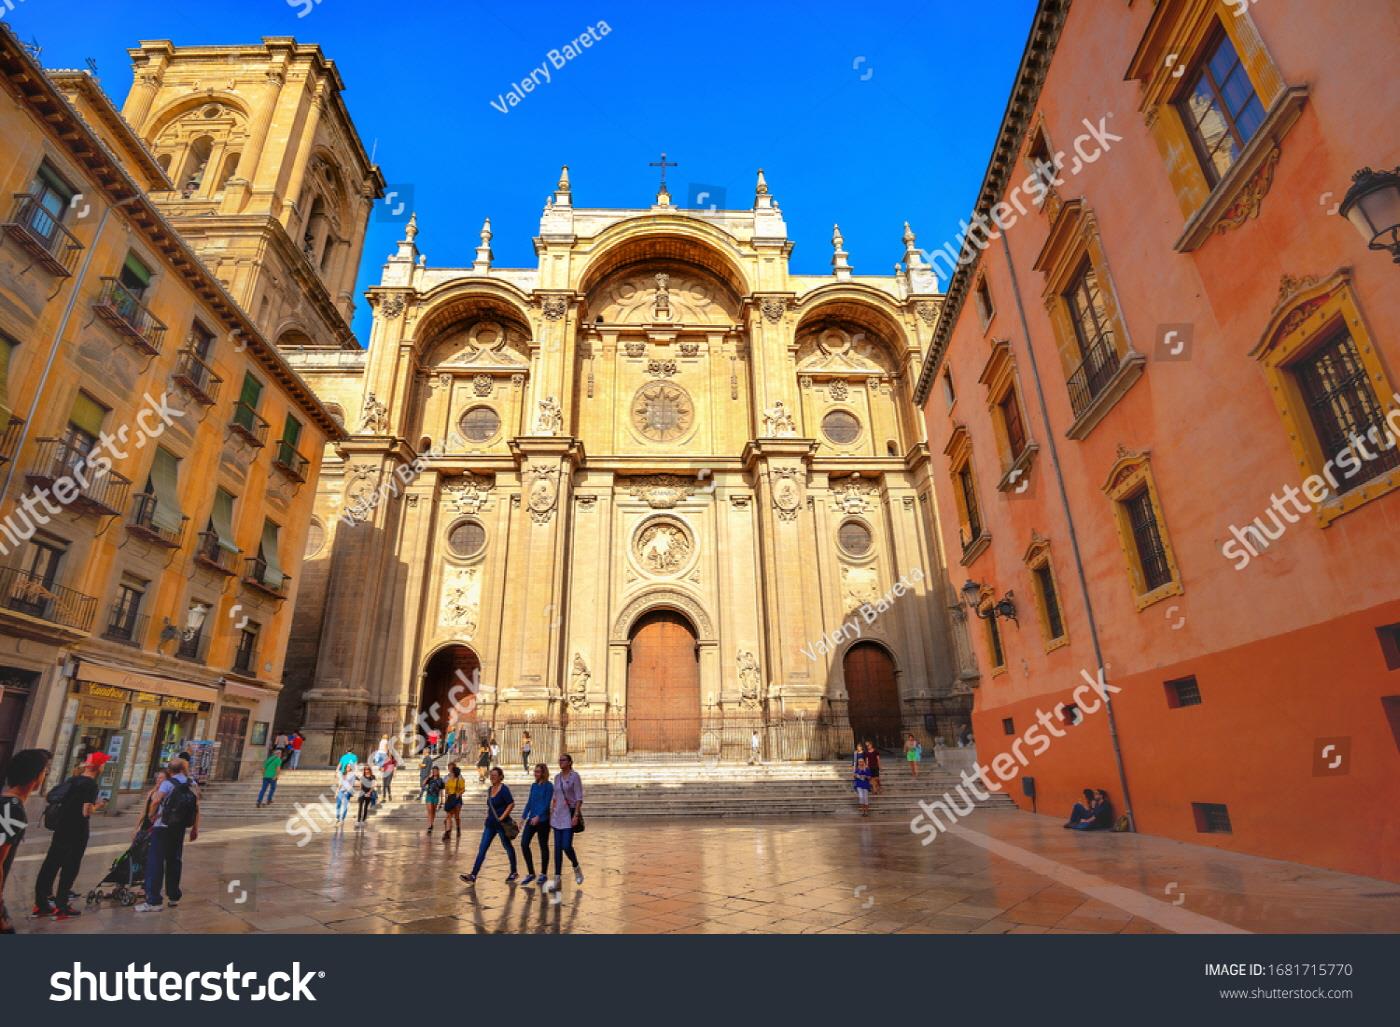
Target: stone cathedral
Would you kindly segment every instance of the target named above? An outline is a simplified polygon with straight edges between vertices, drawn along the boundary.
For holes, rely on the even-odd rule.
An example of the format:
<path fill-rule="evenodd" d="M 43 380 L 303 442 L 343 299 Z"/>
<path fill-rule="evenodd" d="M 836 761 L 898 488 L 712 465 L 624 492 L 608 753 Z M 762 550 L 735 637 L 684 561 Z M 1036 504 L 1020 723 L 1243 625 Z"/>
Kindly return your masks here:
<path fill-rule="evenodd" d="M 531 268 L 496 267 L 488 220 L 470 267 L 433 268 L 418 250 L 415 217 L 367 297 L 375 315 L 367 349 L 287 348 L 288 360 L 342 418 L 350 436 L 324 464 L 278 726 L 304 726 L 319 749 L 399 732 L 411 722 L 497 733 L 507 754 L 526 729 L 540 751 L 563 745 L 591 760 L 667 754 L 744 759 L 757 730 L 767 758 L 815 759 L 848 750 L 852 733 L 897 746 L 904 732 L 948 737 L 970 708 L 967 649 L 933 522 L 930 452 L 911 392 L 940 311 L 937 283 L 905 226 L 903 259 L 892 276 L 855 275 L 837 229 L 829 276 L 792 275 L 784 215 L 760 172 L 750 210 L 695 210 L 676 207 L 664 182 L 649 208 L 599 209 L 576 206 L 566 167 L 542 213 Z M 452 704 L 453 683 L 472 681 L 473 702 Z"/>

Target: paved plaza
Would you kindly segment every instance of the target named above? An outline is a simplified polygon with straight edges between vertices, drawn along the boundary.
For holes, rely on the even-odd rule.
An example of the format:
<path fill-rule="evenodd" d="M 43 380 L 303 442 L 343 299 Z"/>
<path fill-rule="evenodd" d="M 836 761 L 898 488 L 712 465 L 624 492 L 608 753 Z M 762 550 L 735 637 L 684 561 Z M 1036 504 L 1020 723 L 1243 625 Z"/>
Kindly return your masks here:
<path fill-rule="evenodd" d="M 1124 933 L 1375 932 L 1400 930 L 1400 884 L 1234 854 L 1149 836 L 1063 831 L 1057 819 L 1009 810 L 980 810 L 925 848 L 903 818 L 812 817 L 794 821 L 752 818 L 591 820 L 577 847 L 587 878 L 579 888 L 568 874 L 558 901 L 534 888 L 507 885 L 505 856 L 496 845 L 475 887 L 459 881 L 477 851 L 479 817 L 447 843 L 398 817 L 319 834 L 300 848 L 281 820 L 210 822 L 198 842 L 186 845 L 184 899 L 178 909 L 145 915 L 107 903 L 68 922 L 18 920 L 21 932 L 48 933 L 904 933 Z M 25 910 L 49 834 L 35 825 L 23 846 L 7 891 L 13 912 Z M 126 845 L 127 828 L 97 827 L 77 886 L 85 895 Z"/>

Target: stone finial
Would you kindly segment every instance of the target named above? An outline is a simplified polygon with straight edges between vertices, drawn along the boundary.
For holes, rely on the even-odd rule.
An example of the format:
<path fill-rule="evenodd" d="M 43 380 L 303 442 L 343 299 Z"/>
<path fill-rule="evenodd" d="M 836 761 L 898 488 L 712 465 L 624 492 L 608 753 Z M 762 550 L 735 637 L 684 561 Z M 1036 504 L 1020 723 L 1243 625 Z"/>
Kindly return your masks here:
<path fill-rule="evenodd" d="M 916 237 L 908 222 L 905 221 L 902 239 L 905 249 L 904 262 L 910 270 L 926 267 L 927 265 L 923 255 L 916 247 Z"/>
<path fill-rule="evenodd" d="M 902 240 L 907 248 L 912 247 L 916 239 L 915 235 L 910 226 L 909 222 L 906 220 L 903 225 L 904 230 Z"/>
<path fill-rule="evenodd" d="M 560 177 L 556 187 L 556 191 L 563 192 L 571 192 L 568 168 L 568 165 L 562 165 L 561 170 Z"/>
<path fill-rule="evenodd" d="M 757 173 L 757 177 L 754 204 L 754 210 L 776 212 L 776 203 L 769 190 L 764 171 L 760 168 Z"/>
<path fill-rule="evenodd" d="M 834 225 L 832 239 L 833 249 L 832 266 L 835 277 L 843 279 L 851 277 L 852 269 L 848 259 L 849 254 L 844 250 L 844 239 L 838 225 Z"/>
<path fill-rule="evenodd" d="M 555 207 L 571 207 L 571 188 L 568 165 L 561 166 L 560 178 L 557 183 L 555 191 L 552 197 Z"/>
<path fill-rule="evenodd" d="M 476 254 L 473 263 L 473 270 L 482 272 L 489 271 L 494 256 L 489 245 L 493 235 L 489 216 L 484 219 L 480 234 L 480 243 L 476 250 Z"/>
<path fill-rule="evenodd" d="M 416 210 L 411 215 L 405 230 L 405 240 L 411 243 L 415 240 L 419 230 L 416 217 Z"/>
<path fill-rule="evenodd" d="M 493 236 L 490 219 L 489 216 L 484 219 L 480 234 L 481 242 L 488 245 Z"/>
<path fill-rule="evenodd" d="M 761 167 L 757 172 L 756 195 L 766 195 L 769 191 L 764 171 Z"/>

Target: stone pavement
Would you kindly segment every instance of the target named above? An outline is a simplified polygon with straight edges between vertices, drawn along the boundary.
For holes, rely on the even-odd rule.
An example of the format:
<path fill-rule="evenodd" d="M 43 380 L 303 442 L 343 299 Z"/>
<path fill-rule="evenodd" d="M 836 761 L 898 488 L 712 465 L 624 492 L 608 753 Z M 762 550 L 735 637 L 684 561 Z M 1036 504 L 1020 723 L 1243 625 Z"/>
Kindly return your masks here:
<path fill-rule="evenodd" d="M 186 846 L 184 900 L 178 909 L 144 915 L 109 903 L 68 922 L 19 920 L 22 933 L 499 933 L 955 933 L 1376 932 L 1400 930 L 1400 885 L 1145 836 L 1063 831 L 1057 819 L 1015 811 L 980 810 L 926 847 L 902 819 L 689 819 L 591 821 L 576 845 L 587 877 L 581 888 L 567 874 L 561 900 L 504 882 L 507 860 L 496 843 L 474 888 L 458 881 L 477 851 L 480 814 L 464 815 L 464 832 L 447 843 L 398 818 L 318 834 L 299 848 L 283 822 L 212 821 L 199 841 Z M 49 834 L 35 826 L 22 847 L 7 891 L 12 912 L 24 913 Z M 102 826 L 95 834 L 77 887 L 86 894 L 125 845 L 128 829 Z"/>

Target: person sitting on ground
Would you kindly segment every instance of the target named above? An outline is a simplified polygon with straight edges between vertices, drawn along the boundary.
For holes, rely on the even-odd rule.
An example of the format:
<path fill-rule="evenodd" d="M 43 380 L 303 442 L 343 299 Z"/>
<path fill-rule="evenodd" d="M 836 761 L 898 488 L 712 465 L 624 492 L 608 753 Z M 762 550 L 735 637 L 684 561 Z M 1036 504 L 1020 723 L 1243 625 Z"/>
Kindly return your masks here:
<path fill-rule="evenodd" d="M 1084 799 L 1083 803 L 1077 802 L 1073 805 L 1069 820 L 1062 826 L 1067 829 L 1072 827 L 1089 818 L 1092 812 L 1096 798 L 1094 790 L 1086 787 L 1082 792 Z"/>
<path fill-rule="evenodd" d="M 1106 792 L 1100 788 L 1095 795 L 1094 803 L 1087 818 L 1071 826 L 1073 830 L 1085 831 L 1107 829 L 1113 825 L 1114 817 L 1114 810 Z"/>

